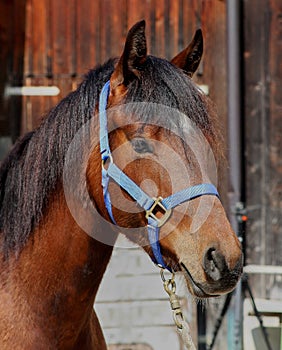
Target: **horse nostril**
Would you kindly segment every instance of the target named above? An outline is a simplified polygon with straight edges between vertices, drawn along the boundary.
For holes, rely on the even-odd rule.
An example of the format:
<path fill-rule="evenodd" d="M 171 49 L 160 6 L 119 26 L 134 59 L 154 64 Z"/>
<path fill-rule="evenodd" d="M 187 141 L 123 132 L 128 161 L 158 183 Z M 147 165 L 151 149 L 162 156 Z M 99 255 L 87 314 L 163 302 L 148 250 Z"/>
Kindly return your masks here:
<path fill-rule="evenodd" d="M 205 254 L 203 261 L 203 264 L 204 270 L 209 277 L 215 281 L 219 280 L 224 274 L 224 273 L 227 269 L 227 267 L 225 259 L 223 255 L 214 248 L 209 248 Z"/>

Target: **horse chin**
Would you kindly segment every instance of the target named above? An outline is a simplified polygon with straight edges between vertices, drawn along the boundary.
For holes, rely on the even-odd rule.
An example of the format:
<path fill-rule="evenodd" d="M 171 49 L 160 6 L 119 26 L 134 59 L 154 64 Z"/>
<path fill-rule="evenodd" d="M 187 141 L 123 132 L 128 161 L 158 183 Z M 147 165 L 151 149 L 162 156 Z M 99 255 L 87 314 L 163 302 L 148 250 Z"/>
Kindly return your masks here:
<path fill-rule="evenodd" d="M 194 280 L 190 272 L 186 266 L 182 263 L 181 264 L 181 268 L 184 273 L 184 275 L 186 280 L 187 286 L 191 294 L 198 298 L 203 299 L 214 297 L 217 297 L 221 294 L 217 293 L 213 294 L 214 293 L 206 292 L 204 289 L 201 285 Z"/>

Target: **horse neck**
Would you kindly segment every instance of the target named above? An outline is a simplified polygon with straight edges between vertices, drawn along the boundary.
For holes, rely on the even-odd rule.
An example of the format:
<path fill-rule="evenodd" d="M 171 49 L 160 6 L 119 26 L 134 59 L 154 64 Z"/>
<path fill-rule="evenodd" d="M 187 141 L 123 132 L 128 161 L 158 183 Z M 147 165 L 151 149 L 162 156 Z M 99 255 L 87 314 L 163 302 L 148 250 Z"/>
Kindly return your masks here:
<path fill-rule="evenodd" d="M 32 319 L 37 328 L 42 324 L 43 329 L 51 329 L 54 334 L 64 333 L 73 332 L 75 337 L 75 331 L 83 328 L 91 317 L 93 321 L 93 305 L 98 288 L 111 255 L 113 247 L 102 243 L 90 237 L 77 225 L 69 211 L 63 195 L 63 190 L 52 199 L 39 226 L 35 229 L 32 236 L 17 259 L 10 258 L 9 263 L 11 272 L 10 283 L 12 290 L 8 292 L 13 294 L 13 300 L 16 300 L 16 304 L 21 306 L 22 315 L 28 314 L 29 323 Z M 95 230 L 99 230 L 98 224 Z"/>

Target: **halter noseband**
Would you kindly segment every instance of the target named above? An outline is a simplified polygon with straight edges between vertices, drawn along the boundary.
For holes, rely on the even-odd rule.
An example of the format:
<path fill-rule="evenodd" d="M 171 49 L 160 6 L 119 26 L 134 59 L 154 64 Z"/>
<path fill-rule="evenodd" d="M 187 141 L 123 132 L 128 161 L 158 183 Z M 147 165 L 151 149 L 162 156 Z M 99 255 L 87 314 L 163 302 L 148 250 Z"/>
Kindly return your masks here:
<path fill-rule="evenodd" d="M 218 191 L 213 184 L 205 183 L 190 187 L 175 193 L 170 196 L 163 199 L 162 197 L 154 198 L 150 197 L 121 170 L 115 165 L 112 157 L 108 139 L 107 116 L 106 110 L 110 87 L 109 80 L 104 86 L 101 92 L 99 100 L 100 141 L 100 149 L 102 161 L 102 186 L 105 205 L 109 215 L 114 224 L 116 224 L 112 211 L 110 195 L 108 189 L 109 180 L 112 179 L 121 187 L 145 210 L 148 223 L 147 227 L 149 240 L 154 256 L 154 262 L 163 268 L 171 270 L 165 263 L 162 256 L 159 240 L 159 233 L 160 227 L 164 225 L 169 218 L 171 214 L 172 209 L 183 203 L 204 195 L 213 195 L 219 197 Z M 163 217 L 157 218 L 154 213 L 160 208 Z M 104 165 L 107 160 L 109 163 L 106 169 Z"/>

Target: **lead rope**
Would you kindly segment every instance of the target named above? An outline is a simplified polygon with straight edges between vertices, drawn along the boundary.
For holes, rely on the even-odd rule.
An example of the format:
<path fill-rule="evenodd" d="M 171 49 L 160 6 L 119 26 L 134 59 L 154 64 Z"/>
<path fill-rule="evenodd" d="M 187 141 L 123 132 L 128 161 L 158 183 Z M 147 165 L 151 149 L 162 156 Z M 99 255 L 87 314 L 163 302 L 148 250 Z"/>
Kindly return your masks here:
<path fill-rule="evenodd" d="M 165 279 L 164 272 L 163 268 L 159 271 L 163 282 L 164 289 L 168 295 L 171 307 L 173 314 L 173 319 L 177 329 L 178 334 L 180 335 L 185 346 L 187 350 L 197 350 L 193 342 L 191 335 L 189 326 L 183 315 L 180 304 L 179 300 L 175 292 L 176 292 L 175 274 L 173 272 L 170 279 Z"/>

